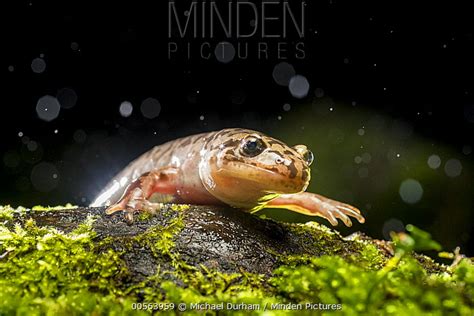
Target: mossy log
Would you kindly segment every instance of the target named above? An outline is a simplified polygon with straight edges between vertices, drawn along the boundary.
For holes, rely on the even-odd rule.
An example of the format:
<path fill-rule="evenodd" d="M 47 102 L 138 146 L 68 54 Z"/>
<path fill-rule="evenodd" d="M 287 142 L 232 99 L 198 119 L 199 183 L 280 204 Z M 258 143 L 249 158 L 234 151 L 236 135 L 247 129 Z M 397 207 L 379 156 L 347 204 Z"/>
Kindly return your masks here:
<path fill-rule="evenodd" d="M 359 233 L 344 238 L 334 230 L 318 223 L 294 224 L 277 222 L 227 207 L 165 205 L 153 215 L 137 214 L 132 224 L 126 222 L 122 214 L 105 215 L 104 208 L 90 208 L 14 210 L 10 208 L 0 208 L 0 314 L 14 314 L 21 310 L 25 313 L 46 313 L 52 309 L 57 314 L 99 314 L 144 312 L 142 303 L 169 304 L 174 305 L 154 305 L 148 309 L 176 312 L 177 303 L 184 303 L 188 311 L 195 304 L 212 304 L 200 306 L 212 314 L 228 307 L 218 304 L 230 304 L 230 310 L 247 314 L 251 308 L 254 313 L 261 313 L 264 305 L 267 313 L 297 312 L 303 309 L 315 314 L 330 309 L 344 310 L 347 314 L 398 311 L 414 313 L 424 310 L 465 313 L 472 311 L 473 301 L 474 268 L 470 262 L 463 262 L 459 271 L 453 271 L 425 256 L 412 253 L 397 257 L 396 250 L 390 242 L 375 240 Z M 426 303 L 422 299 L 427 292 L 433 294 Z M 286 304 L 296 304 L 297 310 L 288 310 Z M 326 303 L 316 308 L 303 305 Z M 200 312 L 195 305 L 192 311 Z"/>
<path fill-rule="evenodd" d="M 388 242 L 371 239 L 361 234 L 355 234 L 346 239 L 335 231 L 313 222 L 309 225 L 283 223 L 261 218 L 232 208 L 203 206 L 165 206 L 153 216 L 136 215 L 133 224 L 127 223 L 120 212 L 110 215 L 106 215 L 103 208 L 79 208 L 63 210 L 41 211 L 32 211 L 16 219 L 17 224 L 31 218 L 40 226 L 54 227 L 67 233 L 72 231 L 92 215 L 95 219 L 92 227 L 96 235 L 93 240 L 99 241 L 109 237 L 110 242 L 100 248 L 103 252 L 108 247 L 119 252 L 125 251 L 122 258 L 129 273 L 130 281 L 137 282 L 156 273 L 156 266 L 164 267 L 170 265 L 170 259 L 166 256 L 155 256 L 152 249 L 142 243 L 143 235 L 147 236 L 149 242 L 159 244 L 163 237 L 162 232 L 168 228 L 172 231 L 173 252 L 177 254 L 182 261 L 191 266 L 198 267 L 202 265 L 226 273 L 240 273 L 242 269 L 251 273 L 270 275 L 281 264 L 281 260 L 288 256 L 310 256 L 337 255 L 344 257 L 359 256 L 367 244 L 371 244 L 381 251 L 382 257 L 377 259 L 382 261 L 390 256 L 391 247 Z"/>

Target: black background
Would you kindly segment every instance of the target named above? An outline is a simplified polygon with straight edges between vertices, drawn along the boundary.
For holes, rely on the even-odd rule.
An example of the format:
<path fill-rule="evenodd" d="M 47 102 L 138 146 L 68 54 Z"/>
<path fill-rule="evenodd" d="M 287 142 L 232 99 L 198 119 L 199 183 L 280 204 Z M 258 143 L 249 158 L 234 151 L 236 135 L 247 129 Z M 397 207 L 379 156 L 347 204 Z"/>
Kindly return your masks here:
<path fill-rule="evenodd" d="M 286 88 L 276 85 L 272 77 L 273 67 L 280 61 L 273 57 L 267 60 L 259 60 L 254 55 L 247 60 L 236 60 L 224 65 L 215 59 L 205 60 L 195 56 L 190 60 L 179 58 L 169 60 L 167 56 L 168 30 L 168 1 L 157 1 L 144 5 L 137 2 L 92 4 L 82 1 L 34 1 L 12 1 L 2 9 L 1 68 L 0 153 L 23 148 L 19 132 L 41 144 L 43 153 L 40 160 L 57 162 L 61 172 L 60 186 L 51 192 L 38 192 L 30 185 L 16 185 L 17 178 L 28 179 L 32 165 L 25 164 L 13 171 L 0 167 L 0 204 L 24 205 L 29 206 L 47 201 L 51 205 L 69 202 L 83 204 L 89 202 L 110 177 L 131 159 L 151 145 L 195 132 L 234 126 L 266 129 L 265 120 L 281 112 L 283 103 L 306 102 L 313 94 L 302 100 L 293 99 Z M 464 2 L 342 1 L 308 1 L 306 13 L 305 60 L 287 59 L 298 71 L 307 77 L 312 87 L 320 87 L 336 101 L 359 104 L 374 111 L 412 122 L 417 133 L 439 142 L 459 148 L 472 142 L 473 128 L 474 56 L 472 12 Z M 61 111 L 59 118 L 49 123 L 39 120 L 35 111 L 36 101 L 45 94 L 54 95 L 63 87 L 73 88 L 79 98 L 74 108 Z M 162 107 L 159 119 L 149 120 L 140 116 L 137 105 L 148 96 L 158 99 Z M 88 134 L 88 143 L 80 152 L 74 147 L 73 132 L 83 129 Z M 135 105 L 135 113 L 127 120 L 119 115 L 118 106 L 125 99 Z M 47 69 L 41 74 L 32 72 L 31 61 L 43 54 Z M 184 1 L 177 6 L 184 11 L 190 1 Z M 120 141 L 108 139 L 115 135 L 120 136 Z M 72 43 L 77 43 L 79 50 L 71 49 Z M 286 40 L 291 43 L 300 39 L 294 37 Z M 215 38 L 213 42 L 227 39 Z"/>

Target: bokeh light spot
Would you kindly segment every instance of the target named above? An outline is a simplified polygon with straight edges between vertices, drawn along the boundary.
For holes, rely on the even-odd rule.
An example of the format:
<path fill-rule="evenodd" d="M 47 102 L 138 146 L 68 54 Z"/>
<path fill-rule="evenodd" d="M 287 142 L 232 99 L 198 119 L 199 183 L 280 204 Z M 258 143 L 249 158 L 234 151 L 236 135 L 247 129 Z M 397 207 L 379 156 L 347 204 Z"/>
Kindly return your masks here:
<path fill-rule="evenodd" d="M 399 193 L 403 201 L 409 204 L 414 204 L 420 201 L 423 195 L 423 189 L 421 185 L 417 180 L 413 179 L 405 179 L 401 184 L 399 189 Z"/>
<path fill-rule="evenodd" d="M 472 153 L 472 147 L 470 145 L 467 145 L 463 146 L 462 150 L 463 154 L 468 155 Z"/>
<path fill-rule="evenodd" d="M 366 153 L 368 152 L 364 153 L 363 153 L 361 157 L 363 163 L 364 162 L 365 164 L 369 164 L 371 162 L 372 156 L 371 157 L 370 153 Z"/>
<path fill-rule="evenodd" d="M 291 79 L 293 77 L 296 75 L 296 71 L 292 65 L 286 62 L 281 62 L 274 66 L 272 76 L 276 83 L 281 86 L 288 86 Z"/>
<path fill-rule="evenodd" d="M 45 95 L 38 100 L 36 107 L 36 111 L 38 115 L 39 118 L 43 120 L 48 122 L 53 120 L 57 118 L 59 114 L 60 110 L 60 104 L 56 98 L 52 96 L 48 95 Z"/>
<path fill-rule="evenodd" d="M 306 97 L 308 94 L 310 86 L 308 81 L 305 76 L 299 75 L 297 75 L 292 77 L 289 83 L 289 90 L 292 96 L 300 99 Z"/>
<path fill-rule="evenodd" d="M 43 192 L 49 192 L 56 188 L 59 181 L 59 173 L 55 165 L 50 163 L 45 162 L 41 162 L 33 167 L 30 178 L 34 188 L 38 191 Z"/>
<path fill-rule="evenodd" d="M 161 110 L 161 106 L 158 100 L 153 98 L 147 98 L 142 102 L 141 107 L 141 111 L 144 117 L 150 119 L 152 119 L 157 118 Z"/>
<path fill-rule="evenodd" d="M 75 52 L 79 50 L 79 44 L 76 42 L 71 42 L 70 46 L 71 50 Z"/>
<path fill-rule="evenodd" d="M 455 158 L 448 160 L 445 165 L 444 168 L 446 175 L 453 178 L 458 176 L 461 174 L 462 170 L 462 166 L 461 162 L 457 159 L 453 159 Z"/>
<path fill-rule="evenodd" d="M 76 105 L 77 99 L 78 98 L 76 93 L 73 89 L 69 88 L 63 88 L 59 90 L 58 91 L 56 96 L 62 108 L 68 109 L 73 107 Z"/>
<path fill-rule="evenodd" d="M 216 45 L 214 52 L 217 60 L 222 63 L 228 63 L 232 61 L 234 59 L 236 51 L 232 43 L 226 42 L 221 42 Z"/>
<path fill-rule="evenodd" d="M 16 151 L 12 150 L 10 150 L 5 153 L 3 157 L 3 161 L 6 167 L 10 168 L 14 168 L 18 167 L 21 161 L 21 157 L 20 156 Z"/>
<path fill-rule="evenodd" d="M 435 169 L 439 168 L 441 164 L 441 160 L 439 156 L 434 154 L 429 157 L 427 162 L 429 167 L 433 169 Z"/>
<path fill-rule="evenodd" d="M 474 123 L 474 105 L 466 105 L 464 108 L 464 115 L 466 120 L 471 123 Z"/>
<path fill-rule="evenodd" d="M 39 74 L 44 72 L 46 68 L 46 62 L 41 58 L 34 58 L 31 64 L 31 68 L 34 73 L 38 73 Z"/>
<path fill-rule="evenodd" d="M 120 105 L 119 109 L 120 115 L 124 117 L 128 117 L 132 114 L 133 110 L 133 105 L 128 101 L 123 101 Z"/>
<path fill-rule="evenodd" d="M 405 231 L 405 227 L 403 223 L 403 222 L 398 219 L 392 218 L 388 219 L 383 225 L 382 231 L 383 235 L 386 240 L 391 240 L 390 232 L 403 232 Z"/>
<path fill-rule="evenodd" d="M 314 94 L 315 92 L 315 96 L 318 98 L 320 98 L 324 97 L 325 94 L 323 89 L 321 88 L 316 88 Z"/>
<path fill-rule="evenodd" d="M 36 151 L 38 148 L 38 143 L 34 141 L 29 141 L 27 144 L 27 149 L 32 152 Z"/>
<path fill-rule="evenodd" d="M 369 171 L 367 167 L 361 167 L 360 169 L 359 167 L 358 173 L 360 178 L 367 178 L 369 175 Z"/>
<path fill-rule="evenodd" d="M 87 137 L 87 135 L 85 131 L 81 129 L 77 130 L 76 130 L 73 135 L 73 138 L 76 143 L 84 143 L 86 141 Z"/>

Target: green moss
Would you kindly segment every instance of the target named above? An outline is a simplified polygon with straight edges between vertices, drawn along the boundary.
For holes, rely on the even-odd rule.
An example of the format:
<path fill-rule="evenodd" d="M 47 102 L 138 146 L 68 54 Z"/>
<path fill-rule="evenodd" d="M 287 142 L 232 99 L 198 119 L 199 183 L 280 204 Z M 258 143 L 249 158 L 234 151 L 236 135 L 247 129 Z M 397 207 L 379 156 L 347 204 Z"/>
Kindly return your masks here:
<path fill-rule="evenodd" d="M 42 205 L 33 206 L 32 209 L 34 211 L 52 211 L 56 210 L 73 209 L 78 208 L 78 206 L 67 203 L 66 205 L 62 206 L 40 206 Z"/>
<path fill-rule="evenodd" d="M 183 216 L 180 214 L 170 220 L 167 226 L 158 226 L 148 230 L 148 231 L 141 235 L 131 240 L 130 245 L 137 243 L 141 245 L 148 246 L 152 251 L 156 255 L 167 255 L 170 259 L 174 260 L 178 257 L 172 250 L 175 244 L 174 245 L 173 237 L 181 231 L 184 227 Z"/>
<path fill-rule="evenodd" d="M 472 290 L 474 283 L 466 276 L 474 271 L 472 263 L 463 263 L 462 269 L 469 273 L 463 274 L 463 282 L 457 282 L 455 277 L 445 275 L 441 276 L 428 275 L 416 260 L 408 257 L 401 261 L 398 267 L 385 276 L 383 270 L 368 270 L 349 263 L 338 257 L 325 256 L 318 258 L 312 258 L 309 264 L 292 267 L 286 266 L 278 268 L 275 272 L 276 277 L 270 280 L 285 299 L 303 304 L 310 302 L 323 302 L 327 304 L 342 304 L 343 311 L 347 314 L 377 314 L 416 315 L 427 312 L 431 315 L 442 315 L 452 313 L 458 313 L 464 315 L 471 315 L 473 306 L 472 296 L 466 298 L 465 294 Z"/>
<path fill-rule="evenodd" d="M 11 220 L 14 218 L 14 214 L 24 214 L 27 210 L 26 208 L 20 207 L 19 207 L 15 209 L 10 206 L 0 206 L 0 221 L 6 221 Z"/>
<path fill-rule="evenodd" d="M 347 315 L 372 314 L 416 315 L 420 314 L 439 315 L 449 314 L 472 315 L 474 304 L 474 264 L 466 258 L 459 260 L 451 267 L 432 274 L 413 255 L 414 250 L 440 248 L 426 233 L 413 227 L 408 228 L 409 234 L 393 235 L 395 256 L 386 258 L 373 243 L 355 238 L 350 241 L 342 240 L 338 233 L 318 224 L 288 226 L 292 232 L 313 238 L 309 246 L 325 252 L 324 256 L 276 254 L 281 263 L 271 277 L 255 274 L 242 270 L 238 273 L 226 274 L 202 265 L 192 266 L 182 259 L 173 239 L 185 228 L 183 207 L 169 208 L 166 225 L 154 227 L 142 234 L 128 239 L 120 250 L 112 250 L 113 237 L 99 240 L 93 230 L 95 218 L 90 217 L 69 234 L 53 228 L 38 227 L 32 219 L 13 226 L 0 223 L 0 315 L 18 314 L 23 315 L 47 314 L 52 315 L 95 315 L 150 314 L 150 310 L 142 310 L 145 306 L 161 310 L 183 302 L 189 311 L 191 304 L 210 304 L 217 308 L 238 307 L 261 307 L 256 313 L 269 315 L 300 314 L 302 310 L 286 310 L 290 304 L 311 314 L 323 314 L 336 310 Z M 152 255 L 170 264 L 155 267 L 155 274 L 137 283 L 124 282 L 129 272 L 122 258 L 129 248 L 136 246 L 149 249 Z M 0 209 L 0 217 L 11 221 L 17 211 L 6 207 Z M 141 310 L 132 309 L 135 303 L 153 303 L 149 305 L 140 305 Z M 239 309 L 236 314 L 248 315 L 248 309 Z M 177 305 L 165 312 L 174 315 Z M 193 310 L 197 314 L 203 313 Z"/>
<path fill-rule="evenodd" d="M 122 311 L 126 306 L 116 306 L 116 298 L 110 291 L 114 286 L 111 276 L 119 273 L 122 266 L 119 255 L 111 250 L 99 253 L 93 252 L 98 246 L 92 241 L 94 234 L 91 229 L 92 219 L 88 220 L 74 231 L 67 234 L 52 228 L 39 228 L 33 220 L 27 220 L 23 226 L 17 224 L 11 229 L 0 225 L 0 253 L 2 257 L 0 261 L 0 314 L 13 314 L 16 309 L 19 314 L 76 314 L 99 313 L 111 311 Z M 96 292 L 103 294 L 97 296 Z"/>
<path fill-rule="evenodd" d="M 171 210 L 179 212 L 188 210 L 190 207 L 189 205 L 183 204 L 173 204 L 170 206 Z"/>

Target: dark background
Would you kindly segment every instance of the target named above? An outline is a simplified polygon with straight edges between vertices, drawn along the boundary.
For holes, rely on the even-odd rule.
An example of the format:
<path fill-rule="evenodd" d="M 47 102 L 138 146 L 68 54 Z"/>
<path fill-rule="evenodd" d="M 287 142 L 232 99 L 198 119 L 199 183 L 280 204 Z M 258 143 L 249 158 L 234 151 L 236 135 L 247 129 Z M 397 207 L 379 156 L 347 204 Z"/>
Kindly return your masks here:
<path fill-rule="evenodd" d="M 459 244 L 471 255 L 474 251 L 472 236 L 473 184 L 471 171 L 474 122 L 474 55 L 472 15 L 465 2 L 414 3 L 395 1 L 308 1 L 306 10 L 305 59 L 287 58 L 299 74 L 303 74 L 310 82 L 310 92 L 304 100 L 292 97 L 287 88 L 277 85 L 272 77 L 273 68 L 281 61 L 274 56 L 260 61 L 253 52 L 248 60 L 234 60 L 225 65 L 214 58 L 205 61 L 194 54 L 191 60 L 176 58 L 170 61 L 167 57 L 168 25 L 167 1 L 157 1 L 152 5 L 110 3 L 101 7 L 81 1 L 50 2 L 34 1 L 10 1 L 2 10 L 1 66 L 0 153 L 3 158 L 0 168 L 0 204 L 32 206 L 38 204 L 88 204 L 108 180 L 129 161 L 153 145 L 192 133 L 235 126 L 257 129 L 290 141 L 292 130 L 300 130 L 300 122 L 326 120 L 323 114 L 314 110 L 316 87 L 337 106 L 346 110 L 343 120 L 353 121 L 361 115 L 382 117 L 404 123 L 416 139 L 457 156 L 463 164 L 461 191 L 452 192 L 441 188 L 452 186 L 451 179 L 430 182 L 433 193 L 447 199 L 441 202 L 425 194 L 423 208 L 428 211 L 417 217 L 410 213 L 417 207 L 400 203 L 396 185 L 393 190 L 396 202 L 368 207 L 368 224 L 355 228 L 377 237 L 387 237 L 382 228 L 393 217 L 404 224 L 412 223 L 431 231 L 448 250 Z M 56 96 L 62 88 L 72 89 L 78 97 L 75 107 L 61 110 L 58 118 L 50 122 L 40 121 L 35 110 L 39 98 L 45 95 Z M 149 120 L 140 114 L 140 103 L 151 96 L 162 104 L 159 117 Z M 134 107 L 133 115 L 125 119 L 118 110 L 122 101 L 130 101 Z M 458 222 L 449 222 L 451 201 L 464 200 L 458 208 Z M 362 193 L 351 196 L 351 202 L 364 208 L 370 199 Z M 40 73 L 32 72 L 32 60 L 42 58 L 47 68 Z M 337 198 L 341 182 L 329 182 L 326 192 Z M 352 161 L 354 155 L 341 143 L 337 148 Z M 323 139 L 327 136 L 306 133 L 306 137 Z M 44 162 L 50 167 L 37 169 L 33 175 L 34 167 Z M 369 187 L 374 183 L 368 178 L 360 190 Z M 183 1 L 177 5 L 183 11 L 190 1 Z M 287 113 L 282 108 L 287 102 L 293 109 Z M 290 43 L 301 40 L 293 35 L 286 40 Z M 278 116 L 289 114 L 290 120 L 279 120 Z M 218 37 L 210 40 L 215 43 L 221 40 L 237 41 Z M 407 209 L 406 217 L 400 215 L 400 208 Z M 329 148 L 318 148 L 317 152 L 328 152 Z M 427 155 L 419 159 L 426 166 Z M 416 143 L 406 149 L 417 148 Z M 51 180 L 51 171 L 57 176 Z M 459 221 L 465 225 L 456 228 Z"/>

